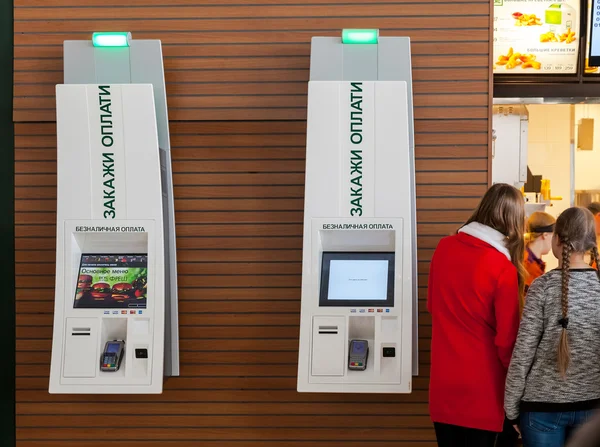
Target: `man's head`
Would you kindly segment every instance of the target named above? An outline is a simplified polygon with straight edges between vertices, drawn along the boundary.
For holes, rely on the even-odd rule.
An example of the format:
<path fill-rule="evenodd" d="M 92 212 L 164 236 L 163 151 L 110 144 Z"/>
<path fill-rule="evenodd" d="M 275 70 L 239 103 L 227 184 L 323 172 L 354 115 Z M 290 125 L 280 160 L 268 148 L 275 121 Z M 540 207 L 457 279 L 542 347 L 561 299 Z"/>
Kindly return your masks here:
<path fill-rule="evenodd" d="M 599 237 L 600 235 L 600 202 L 591 202 L 587 207 L 590 212 L 594 215 L 594 217 L 596 225 L 596 233 Z"/>

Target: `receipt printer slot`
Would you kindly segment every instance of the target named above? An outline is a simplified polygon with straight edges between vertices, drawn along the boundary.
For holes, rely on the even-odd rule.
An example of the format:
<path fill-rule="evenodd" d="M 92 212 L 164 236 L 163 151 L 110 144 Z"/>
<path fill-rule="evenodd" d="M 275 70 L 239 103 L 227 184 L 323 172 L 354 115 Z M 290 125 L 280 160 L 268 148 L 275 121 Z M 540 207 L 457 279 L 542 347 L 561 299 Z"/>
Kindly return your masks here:
<path fill-rule="evenodd" d="M 96 364 L 98 349 L 98 344 L 99 320 L 95 318 L 67 318 L 65 339 L 63 374 L 64 378 L 94 378 L 97 373 Z"/>
<path fill-rule="evenodd" d="M 345 317 L 337 317 L 315 316 L 313 320 L 313 329 L 312 352 L 311 359 L 312 363 L 311 374 L 314 376 L 343 376 L 344 372 L 344 363 L 346 340 L 346 332 Z"/>

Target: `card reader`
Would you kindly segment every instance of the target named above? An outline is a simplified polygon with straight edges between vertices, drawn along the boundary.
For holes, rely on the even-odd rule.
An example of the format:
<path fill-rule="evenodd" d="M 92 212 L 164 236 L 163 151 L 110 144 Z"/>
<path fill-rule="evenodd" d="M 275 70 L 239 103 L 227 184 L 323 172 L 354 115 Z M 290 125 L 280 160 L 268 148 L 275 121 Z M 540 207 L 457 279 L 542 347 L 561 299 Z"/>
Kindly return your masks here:
<path fill-rule="evenodd" d="M 351 370 L 364 371 L 367 366 L 368 355 L 369 351 L 368 342 L 367 340 L 351 340 L 349 350 L 348 369 Z"/>
<path fill-rule="evenodd" d="M 100 367 L 101 371 L 110 372 L 115 372 L 119 370 L 122 360 L 124 356 L 124 350 L 125 342 L 121 340 L 115 340 L 106 342 L 100 361 Z"/>

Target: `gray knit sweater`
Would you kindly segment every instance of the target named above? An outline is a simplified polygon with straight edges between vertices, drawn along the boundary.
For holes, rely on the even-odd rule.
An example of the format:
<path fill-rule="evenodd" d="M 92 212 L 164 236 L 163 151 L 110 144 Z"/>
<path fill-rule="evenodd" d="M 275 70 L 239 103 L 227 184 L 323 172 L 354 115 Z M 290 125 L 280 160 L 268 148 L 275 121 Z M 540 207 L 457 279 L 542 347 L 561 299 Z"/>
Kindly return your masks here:
<path fill-rule="evenodd" d="M 553 270 L 535 280 L 529 289 L 517 340 L 508 372 L 505 395 L 505 410 L 508 418 L 514 420 L 518 418 L 520 411 L 570 411 L 593 408 L 600 396 L 600 282 L 594 269 L 571 270 L 569 283 L 568 330 L 571 360 L 565 380 L 560 376 L 557 364 L 557 349 L 562 328 L 558 322 L 562 318 L 561 305 L 561 270 Z"/>

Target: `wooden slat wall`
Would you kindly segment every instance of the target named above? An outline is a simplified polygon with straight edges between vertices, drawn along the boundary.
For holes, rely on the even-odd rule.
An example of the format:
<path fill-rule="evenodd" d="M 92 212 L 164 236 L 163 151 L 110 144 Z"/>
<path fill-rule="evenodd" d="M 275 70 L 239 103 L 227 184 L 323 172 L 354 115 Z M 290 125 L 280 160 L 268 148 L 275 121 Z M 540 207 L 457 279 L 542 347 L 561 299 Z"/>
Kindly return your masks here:
<path fill-rule="evenodd" d="M 424 305 L 429 259 L 440 237 L 452 231 L 468 214 L 486 188 L 488 179 L 490 0 L 445 1 L 359 0 L 52 0 L 15 0 L 16 241 L 17 301 L 17 433 L 19 447 L 105 447 L 107 440 L 120 439 L 116 445 L 127 447 L 263 447 L 409 446 L 435 446 L 427 409 L 430 320 Z M 168 380 L 163 396 L 68 396 L 47 394 L 53 313 L 56 171 L 54 85 L 62 81 L 61 43 L 65 39 L 84 39 L 97 30 L 131 30 L 135 38 L 159 38 L 163 40 L 173 149 L 180 293 L 181 377 Z M 300 394 L 295 392 L 300 296 L 306 96 L 311 35 L 338 35 L 343 27 L 379 27 L 384 35 L 409 35 L 413 40 L 418 220 L 421 376 L 416 379 L 411 396 Z"/>

